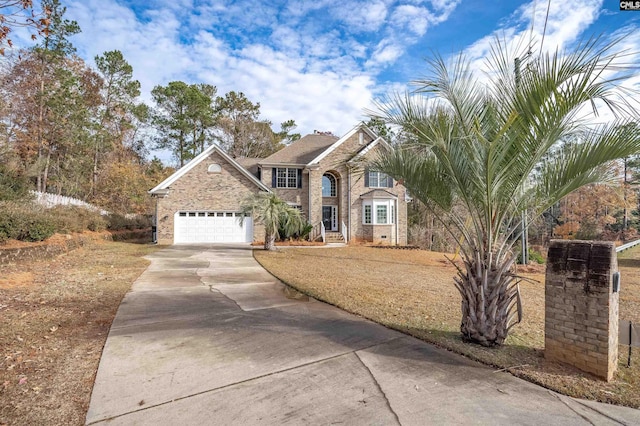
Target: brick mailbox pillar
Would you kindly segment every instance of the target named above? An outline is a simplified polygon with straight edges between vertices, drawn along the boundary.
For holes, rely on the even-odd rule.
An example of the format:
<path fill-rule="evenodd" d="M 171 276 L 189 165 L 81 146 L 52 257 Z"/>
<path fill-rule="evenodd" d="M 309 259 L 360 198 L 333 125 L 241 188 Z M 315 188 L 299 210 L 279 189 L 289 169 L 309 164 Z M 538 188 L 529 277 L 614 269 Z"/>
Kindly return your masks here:
<path fill-rule="evenodd" d="M 619 279 L 615 246 L 611 242 L 553 240 L 549 248 L 546 272 L 545 297 L 545 357 L 550 360 L 567 363 L 608 381 L 612 379 L 617 368 L 618 348 Z"/>

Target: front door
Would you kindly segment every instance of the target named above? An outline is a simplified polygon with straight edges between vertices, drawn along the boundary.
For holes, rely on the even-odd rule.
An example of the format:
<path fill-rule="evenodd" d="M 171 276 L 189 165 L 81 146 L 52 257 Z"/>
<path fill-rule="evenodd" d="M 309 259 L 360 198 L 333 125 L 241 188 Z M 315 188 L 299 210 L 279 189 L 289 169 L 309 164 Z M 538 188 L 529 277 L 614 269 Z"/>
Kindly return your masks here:
<path fill-rule="evenodd" d="M 326 230 L 331 231 L 337 231 L 337 206 L 322 206 L 322 220 Z"/>

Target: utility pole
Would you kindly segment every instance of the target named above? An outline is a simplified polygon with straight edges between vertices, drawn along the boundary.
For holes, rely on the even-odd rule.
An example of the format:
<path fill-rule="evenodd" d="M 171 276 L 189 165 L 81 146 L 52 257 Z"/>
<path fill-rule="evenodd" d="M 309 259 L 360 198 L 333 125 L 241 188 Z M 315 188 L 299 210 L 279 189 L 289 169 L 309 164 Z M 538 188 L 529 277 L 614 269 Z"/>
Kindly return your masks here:
<path fill-rule="evenodd" d="M 623 185 L 624 207 L 623 230 L 625 232 L 628 228 L 628 217 L 627 194 L 627 189 L 628 185 L 627 174 L 627 167 L 628 157 L 624 157 L 624 180 Z M 624 239 L 624 232 L 623 234 L 623 241 Z"/>

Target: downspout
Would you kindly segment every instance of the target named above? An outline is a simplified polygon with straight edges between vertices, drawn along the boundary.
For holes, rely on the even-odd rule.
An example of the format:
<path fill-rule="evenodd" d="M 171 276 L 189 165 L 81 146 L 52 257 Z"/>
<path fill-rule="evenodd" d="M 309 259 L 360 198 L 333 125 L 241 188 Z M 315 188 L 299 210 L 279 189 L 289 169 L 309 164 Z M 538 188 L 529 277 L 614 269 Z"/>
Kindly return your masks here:
<path fill-rule="evenodd" d="M 308 169 L 308 219 L 310 224 L 314 226 L 316 225 L 312 222 L 312 188 L 311 169 Z"/>
<path fill-rule="evenodd" d="M 347 244 L 350 240 L 351 234 L 351 178 L 351 168 L 347 166 L 348 174 L 348 189 L 347 193 L 348 197 L 348 206 L 347 211 L 348 209 L 347 228 Z"/>
<path fill-rule="evenodd" d="M 398 227 L 399 219 L 399 211 L 398 207 L 399 203 L 397 198 L 395 201 L 395 218 L 394 216 L 395 222 L 395 245 L 398 246 L 398 235 L 399 225 Z"/>
<path fill-rule="evenodd" d="M 155 200 L 155 211 L 153 223 L 152 236 L 152 243 L 157 244 L 158 240 L 157 236 L 158 228 L 158 208 L 159 198 L 156 196 L 151 196 L 156 199 Z"/>

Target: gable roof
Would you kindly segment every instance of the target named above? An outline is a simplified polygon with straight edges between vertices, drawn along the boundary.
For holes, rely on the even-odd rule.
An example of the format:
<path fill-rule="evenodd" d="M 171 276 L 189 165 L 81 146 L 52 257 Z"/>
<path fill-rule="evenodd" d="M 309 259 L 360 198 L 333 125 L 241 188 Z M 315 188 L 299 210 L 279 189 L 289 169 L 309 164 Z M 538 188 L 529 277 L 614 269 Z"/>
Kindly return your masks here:
<path fill-rule="evenodd" d="M 320 153 L 317 157 L 313 158 L 308 164 L 309 165 L 317 164 L 318 163 L 336 149 L 343 143 L 350 138 L 360 130 L 364 131 L 366 133 L 374 140 L 378 138 L 378 136 L 362 122 L 353 128 L 346 134 L 339 139 L 326 149 Z"/>
<path fill-rule="evenodd" d="M 391 148 L 389 144 L 385 141 L 385 139 L 381 137 L 378 137 L 363 149 L 356 154 L 353 158 L 348 161 L 350 162 L 354 162 L 365 156 L 365 155 L 373 149 L 378 145 L 380 145 L 388 149 L 390 149 Z"/>
<path fill-rule="evenodd" d="M 271 193 L 271 190 L 261 182 L 253 175 L 232 158 L 218 146 L 214 144 L 209 147 L 177 171 L 148 192 L 153 195 L 160 195 L 165 194 L 170 185 L 176 181 L 188 172 L 214 152 L 216 152 L 220 155 L 230 164 L 261 189 Z"/>
<path fill-rule="evenodd" d="M 306 165 L 338 140 L 337 136 L 322 134 L 309 134 L 296 141 L 266 158 L 259 161 L 259 164 L 295 164 Z"/>
<path fill-rule="evenodd" d="M 259 162 L 260 165 L 278 165 L 278 164 L 311 166 L 318 163 L 341 145 L 359 131 L 363 131 L 369 135 L 374 141 L 380 138 L 362 122 L 361 122 L 340 138 L 332 135 L 322 134 L 317 133 L 304 136 L 304 137 Z M 367 150 L 368 146 L 362 150 Z"/>

